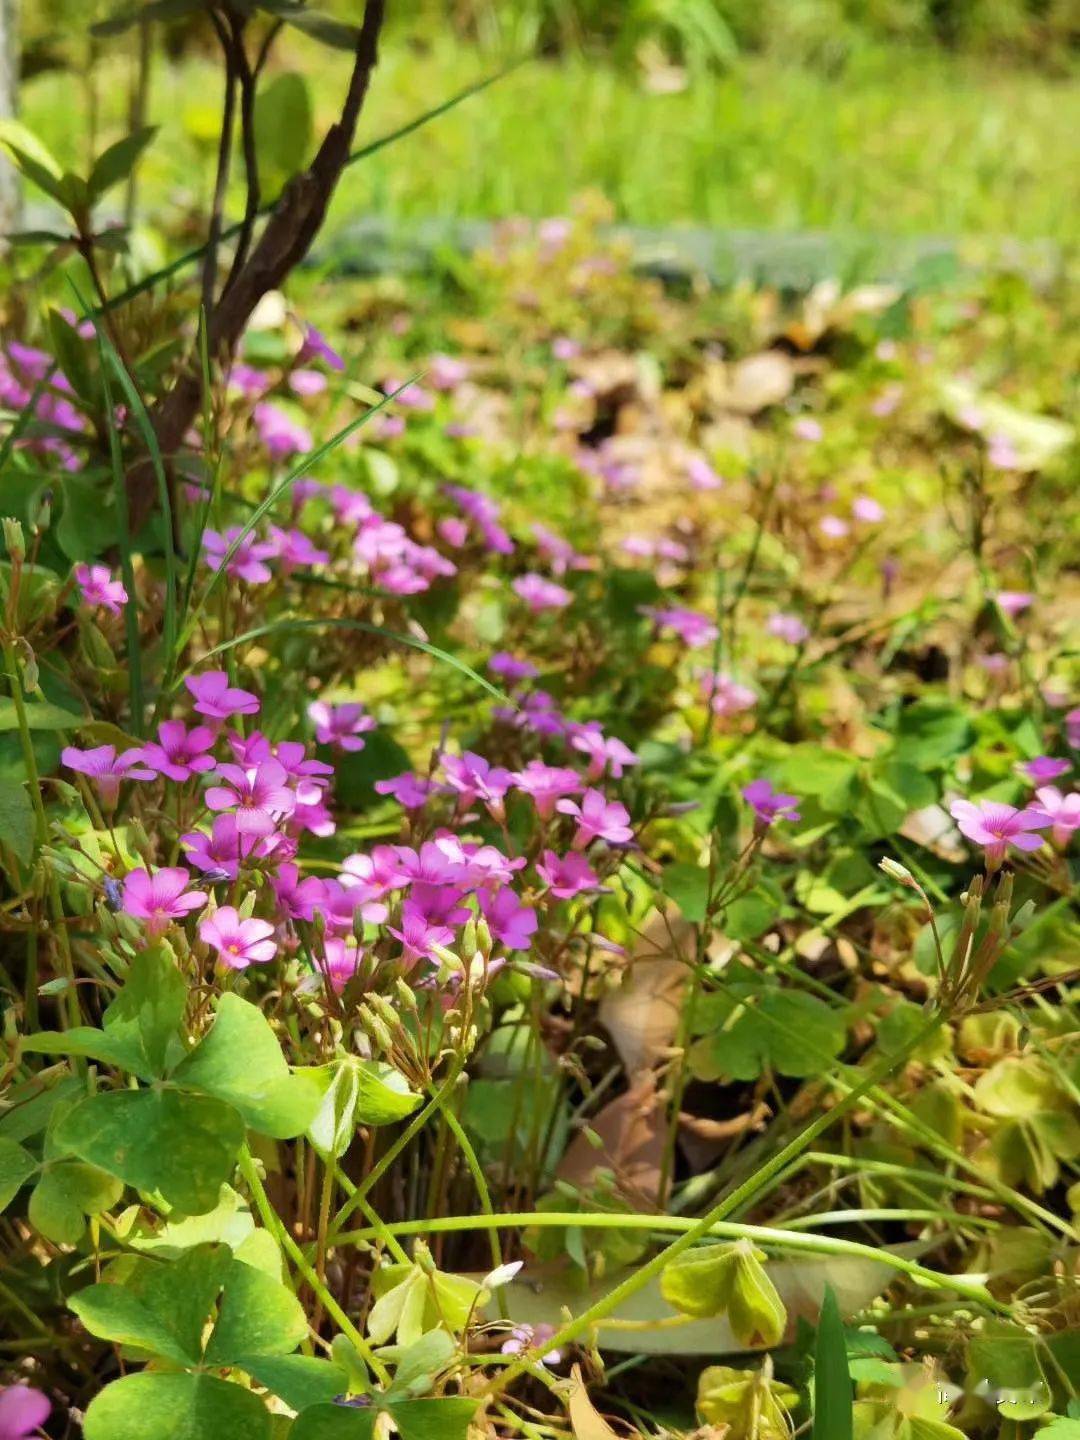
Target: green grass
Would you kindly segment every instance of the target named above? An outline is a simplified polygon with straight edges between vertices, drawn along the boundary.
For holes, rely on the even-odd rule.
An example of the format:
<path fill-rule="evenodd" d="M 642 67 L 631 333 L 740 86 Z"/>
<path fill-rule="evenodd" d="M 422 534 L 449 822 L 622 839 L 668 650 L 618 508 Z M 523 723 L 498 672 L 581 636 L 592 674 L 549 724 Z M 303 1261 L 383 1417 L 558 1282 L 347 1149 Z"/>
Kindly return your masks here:
<path fill-rule="evenodd" d="M 878 47 L 863 50 L 835 77 L 765 58 L 748 59 L 728 74 L 699 77 L 681 94 L 649 95 L 635 74 L 579 55 L 523 66 L 454 112 L 347 174 L 335 204 L 334 222 L 362 215 L 483 217 L 560 214 L 583 189 L 599 189 L 613 202 L 618 218 L 640 224 L 699 223 L 728 228 L 829 229 L 912 235 L 1009 234 L 1024 238 L 1066 236 L 1080 195 L 1068 137 L 1080 131 L 1080 86 L 1071 80 L 931 51 Z M 191 126 L 212 122 L 218 79 L 209 62 L 192 60 L 155 76 L 151 112 L 165 128 L 145 162 L 142 194 L 153 215 L 175 201 L 206 202 L 211 147 L 191 139 Z M 392 41 L 385 50 L 362 124 L 361 141 L 404 121 L 496 65 L 469 48 L 440 43 L 426 52 Z M 69 153 L 85 107 L 74 98 L 71 77 L 43 75 L 24 86 L 24 118 L 61 152 Z M 344 58 L 294 41 L 287 60 L 311 77 L 319 121 L 327 123 L 344 78 Z M 126 102 L 126 70 L 116 61 L 101 74 L 100 103 L 105 126 L 120 124 Z"/>

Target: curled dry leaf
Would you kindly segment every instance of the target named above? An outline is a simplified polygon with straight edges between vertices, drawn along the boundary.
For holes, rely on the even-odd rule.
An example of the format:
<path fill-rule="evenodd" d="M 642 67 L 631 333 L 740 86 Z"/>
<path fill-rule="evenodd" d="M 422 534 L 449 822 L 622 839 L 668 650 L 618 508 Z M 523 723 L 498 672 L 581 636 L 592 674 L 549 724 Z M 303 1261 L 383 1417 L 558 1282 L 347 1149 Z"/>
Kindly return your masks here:
<path fill-rule="evenodd" d="M 576 1440 L 622 1440 L 619 1435 L 596 1409 L 589 1396 L 578 1365 L 573 1365 L 567 1405 L 570 1422 Z M 637 1435 L 635 1430 L 630 1434 Z"/>
<path fill-rule="evenodd" d="M 649 1209 L 658 1196 L 666 1122 L 656 1089 L 656 1077 L 645 1070 L 627 1092 L 604 1107 L 589 1124 L 589 1131 L 602 1142 L 598 1148 L 586 1133 L 579 1133 L 570 1144 L 556 1171 L 560 1178 L 584 1190 L 589 1187 L 598 1169 L 611 1170 L 625 1199 L 637 1209 Z"/>
<path fill-rule="evenodd" d="M 628 1074 L 634 1075 L 656 1063 L 672 1044 L 678 1029 L 681 999 L 687 980 L 687 967 L 677 956 L 676 951 L 686 952 L 692 944 L 692 927 L 678 916 L 663 917 L 655 916 L 644 930 L 619 987 L 604 996 L 599 1007 L 599 1021 L 609 1033 Z"/>

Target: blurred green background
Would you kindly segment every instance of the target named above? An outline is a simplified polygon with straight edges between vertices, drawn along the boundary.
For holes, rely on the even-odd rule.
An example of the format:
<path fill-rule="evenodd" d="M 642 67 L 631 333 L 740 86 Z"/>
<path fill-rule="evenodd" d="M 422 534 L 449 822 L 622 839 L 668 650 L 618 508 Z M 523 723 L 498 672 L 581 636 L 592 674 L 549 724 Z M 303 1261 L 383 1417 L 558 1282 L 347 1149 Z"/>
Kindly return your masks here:
<path fill-rule="evenodd" d="M 391 21 L 359 139 L 368 140 L 513 60 L 526 59 L 494 86 L 346 175 L 329 228 L 366 216 L 398 219 L 561 215 L 582 190 L 601 190 L 620 220 L 642 225 L 704 224 L 726 228 L 855 230 L 881 234 L 1068 238 L 1075 225 L 1078 195 L 1075 135 L 1080 134 L 1079 0 L 496 0 L 388 0 Z M 90 41 L 87 22 L 113 9 L 81 0 L 37 0 L 24 8 L 23 118 L 65 161 L 120 134 L 128 116 L 139 30 L 108 41 Z M 206 207 L 220 108 L 221 81 L 212 33 L 198 20 L 159 27 L 149 98 L 149 117 L 164 128 L 139 174 L 140 210 L 154 217 Z M 269 188 L 335 115 L 348 59 L 291 32 L 279 41 L 267 77 L 277 81 L 263 107 L 261 139 Z M 363 6 L 356 0 L 326 9 L 355 20 Z"/>

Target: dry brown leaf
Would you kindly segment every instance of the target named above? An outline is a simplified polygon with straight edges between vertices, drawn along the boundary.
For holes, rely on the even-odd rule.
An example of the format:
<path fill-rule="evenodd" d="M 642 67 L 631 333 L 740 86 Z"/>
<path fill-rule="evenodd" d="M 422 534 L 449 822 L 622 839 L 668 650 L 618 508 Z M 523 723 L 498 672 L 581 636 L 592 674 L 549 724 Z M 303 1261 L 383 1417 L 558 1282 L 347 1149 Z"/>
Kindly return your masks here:
<path fill-rule="evenodd" d="M 593 1138 L 579 1132 L 568 1147 L 557 1169 L 557 1177 L 583 1190 L 588 1189 L 598 1169 L 612 1170 L 620 1191 L 635 1208 L 644 1208 L 655 1201 L 658 1194 L 666 1127 L 656 1088 L 656 1077 L 646 1070 L 628 1091 L 604 1107 L 588 1124 Z M 597 1136 L 602 1143 L 598 1148 L 594 1142 Z"/>
<path fill-rule="evenodd" d="M 571 1373 L 571 1383 L 568 1394 L 568 1413 L 575 1440 L 622 1440 L 619 1435 L 596 1409 L 590 1399 L 578 1365 L 573 1365 Z M 638 1435 L 635 1429 L 631 1434 Z"/>
<path fill-rule="evenodd" d="M 687 981 L 687 966 L 672 953 L 677 948 L 686 951 L 693 943 L 693 928 L 679 916 L 670 917 L 667 922 L 658 915 L 650 921 L 637 945 L 635 957 L 625 972 L 619 987 L 604 995 L 599 1007 L 599 1021 L 608 1032 L 629 1076 L 650 1067 L 668 1050 L 677 1032 L 683 992 Z"/>
<path fill-rule="evenodd" d="M 752 1110 L 723 1120 L 718 1120 L 692 1115 L 686 1112 L 679 1112 L 679 1128 L 701 1139 L 713 1142 L 730 1140 L 751 1130 L 760 1131 L 772 1114 L 770 1107 L 763 1102 L 759 1102 Z"/>

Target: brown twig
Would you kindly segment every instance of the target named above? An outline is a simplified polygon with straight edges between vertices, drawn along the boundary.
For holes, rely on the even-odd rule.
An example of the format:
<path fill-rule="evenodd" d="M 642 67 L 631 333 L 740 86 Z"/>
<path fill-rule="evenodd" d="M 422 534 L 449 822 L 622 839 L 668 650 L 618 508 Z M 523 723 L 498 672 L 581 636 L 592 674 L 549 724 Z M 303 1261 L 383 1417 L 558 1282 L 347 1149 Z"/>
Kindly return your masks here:
<path fill-rule="evenodd" d="M 377 59 L 377 45 L 385 16 L 386 0 L 367 0 L 349 84 L 339 120 L 329 128 L 309 168 L 289 182 L 270 214 L 257 243 L 226 294 L 221 297 L 208 321 L 208 350 L 220 364 L 231 359 L 251 313 L 265 294 L 279 287 L 293 268 L 306 256 L 322 224 L 335 187 L 348 158 L 358 119 Z M 199 409 L 202 392 L 201 366 L 192 361 L 151 415 L 162 456 L 169 462 L 175 457 Z M 152 511 L 155 500 L 152 466 L 145 459 L 129 471 L 128 488 L 132 530 L 136 533 Z"/>

